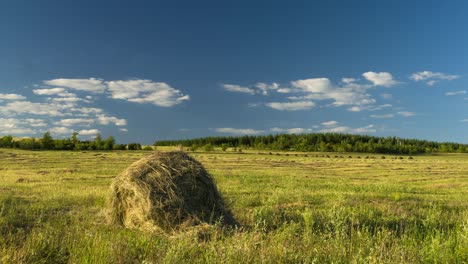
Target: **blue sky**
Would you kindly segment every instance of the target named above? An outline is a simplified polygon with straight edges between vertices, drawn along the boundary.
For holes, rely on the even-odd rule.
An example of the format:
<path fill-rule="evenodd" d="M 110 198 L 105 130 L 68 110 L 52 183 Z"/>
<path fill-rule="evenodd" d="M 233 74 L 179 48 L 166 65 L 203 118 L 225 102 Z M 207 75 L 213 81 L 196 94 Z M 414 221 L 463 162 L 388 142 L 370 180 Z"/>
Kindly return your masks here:
<path fill-rule="evenodd" d="M 48 130 L 56 137 L 67 137 L 76 130 L 82 139 L 92 138 L 98 131 L 104 137 L 112 135 L 120 142 L 140 142 L 148 144 L 158 139 L 171 139 L 207 136 L 282 133 L 337 132 L 424 139 L 468 143 L 468 34 L 466 30 L 468 1 L 338 1 L 196 1 L 39 1 L 2 1 L 0 7 L 0 135 L 40 136 Z"/>

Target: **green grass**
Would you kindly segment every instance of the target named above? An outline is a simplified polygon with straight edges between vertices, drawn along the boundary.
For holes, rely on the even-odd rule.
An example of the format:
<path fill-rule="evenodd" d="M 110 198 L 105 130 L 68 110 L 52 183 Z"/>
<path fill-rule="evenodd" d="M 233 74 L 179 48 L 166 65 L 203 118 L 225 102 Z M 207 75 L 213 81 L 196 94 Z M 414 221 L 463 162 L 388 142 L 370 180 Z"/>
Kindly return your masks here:
<path fill-rule="evenodd" d="M 0 149 L 0 263 L 263 263 L 468 263 L 468 154 L 455 154 L 394 158 L 399 156 L 363 154 L 309 153 L 279 153 L 248 151 L 241 153 L 225 152 L 192 153 L 214 177 L 222 194 L 231 206 L 235 216 L 243 227 L 237 230 L 225 230 L 215 225 L 169 236 L 154 234 L 107 225 L 105 219 L 106 198 L 112 178 L 125 168 L 149 152 L 40 152 Z"/>

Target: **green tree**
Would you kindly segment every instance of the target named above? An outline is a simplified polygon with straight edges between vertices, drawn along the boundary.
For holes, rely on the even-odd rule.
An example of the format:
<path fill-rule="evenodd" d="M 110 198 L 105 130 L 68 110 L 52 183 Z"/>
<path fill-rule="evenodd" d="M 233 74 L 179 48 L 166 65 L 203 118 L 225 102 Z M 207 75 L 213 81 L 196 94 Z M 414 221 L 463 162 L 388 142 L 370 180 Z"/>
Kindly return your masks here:
<path fill-rule="evenodd" d="M 214 149 L 213 145 L 211 144 L 207 144 L 203 146 L 204 151 L 208 151 L 206 152 L 210 151 L 213 151 Z"/>
<path fill-rule="evenodd" d="M 76 149 L 77 144 L 79 143 L 78 136 L 78 132 L 75 131 L 75 133 L 74 131 L 70 139 L 72 145 L 72 149 Z"/>
<path fill-rule="evenodd" d="M 11 148 L 13 145 L 13 137 L 11 135 L 7 135 L 7 136 L 2 137 L 0 141 L 0 147 L 7 148 Z"/>
<path fill-rule="evenodd" d="M 127 149 L 130 150 L 141 150 L 142 148 L 141 149 L 141 144 L 137 143 L 130 143 L 127 145 Z"/>
<path fill-rule="evenodd" d="M 103 145 L 103 149 L 106 150 L 112 150 L 114 145 L 115 145 L 115 141 L 114 137 L 110 136 L 104 140 Z"/>
<path fill-rule="evenodd" d="M 224 143 L 225 144 L 221 144 L 222 151 L 227 151 L 228 147 L 228 145 Z"/>
<path fill-rule="evenodd" d="M 54 141 L 51 135 L 50 136 L 50 132 L 45 132 L 41 140 L 41 148 L 46 150 L 50 150 L 54 148 Z"/>
<path fill-rule="evenodd" d="M 99 150 L 103 148 L 102 138 L 100 134 L 101 133 L 97 133 L 94 141 L 95 143 L 95 147 L 98 151 Z"/>

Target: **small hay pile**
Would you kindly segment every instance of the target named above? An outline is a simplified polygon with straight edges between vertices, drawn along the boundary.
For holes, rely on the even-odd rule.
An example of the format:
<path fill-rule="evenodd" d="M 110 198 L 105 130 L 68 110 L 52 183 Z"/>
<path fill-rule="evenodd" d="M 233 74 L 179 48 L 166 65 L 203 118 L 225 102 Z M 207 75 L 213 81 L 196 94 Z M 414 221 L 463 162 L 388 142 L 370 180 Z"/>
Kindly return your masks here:
<path fill-rule="evenodd" d="M 111 223 L 144 230 L 169 232 L 184 229 L 188 227 L 207 223 L 211 224 L 219 222 L 225 225 L 235 226 L 237 223 L 223 201 L 212 178 L 200 163 L 185 153 L 180 151 L 173 152 L 159 152 L 145 157 L 129 166 L 128 168 L 115 178 L 111 186 L 111 192 L 109 202 L 109 219 Z"/>

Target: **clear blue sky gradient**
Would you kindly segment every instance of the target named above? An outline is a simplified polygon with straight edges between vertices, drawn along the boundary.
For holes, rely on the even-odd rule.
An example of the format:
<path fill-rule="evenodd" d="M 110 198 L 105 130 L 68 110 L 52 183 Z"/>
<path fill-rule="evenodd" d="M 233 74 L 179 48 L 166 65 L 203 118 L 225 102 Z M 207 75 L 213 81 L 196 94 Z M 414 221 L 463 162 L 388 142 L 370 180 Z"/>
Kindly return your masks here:
<path fill-rule="evenodd" d="M 262 134 L 283 132 L 340 131 L 354 133 L 468 143 L 468 30 L 468 1 L 458 1 L 201 1 L 54 1 L 3 1 L 0 5 L 0 120 L 0 136 L 12 133 L 17 136 L 40 136 L 49 129 L 57 137 L 69 137 L 69 131 L 83 131 L 82 138 L 92 137 L 92 131 L 99 131 L 103 137 L 113 135 L 120 142 L 140 142 L 148 144 L 158 139 L 171 139 L 223 135 Z M 268 107 L 271 102 L 293 102 L 289 97 L 299 94 L 285 94 L 272 90 L 265 96 L 254 87 L 258 83 L 276 83 L 283 88 L 295 88 L 293 81 L 327 77 L 334 87 L 343 87 L 342 78 L 354 78 L 356 84 L 367 87 L 365 93 L 375 101 L 358 112 L 349 110 L 353 105 L 332 106 L 333 99 L 307 99 L 315 106 L 291 111 Z M 170 106 L 163 106 L 150 102 L 113 98 L 109 92 L 91 93 L 57 85 L 47 85 L 45 81 L 57 79 L 84 79 L 97 78 L 100 82 L 142 80 L 166 84 L 179 92 L 178 96 L 188 95 L 191 99 L 179 101 Z M 37 95 L 33 89 L 63 88 L 82 99 L 91 96 L 88 102 L 81 101 L 74 106 L 100 108 L 105 116 L 125 120 L 125 125 L 98 121 L 97 116 L 80 116 L 65 109 L 59 115 L 18 112 L 7 105 L 16 101 L 40 103 L 53 108 L 53 96 Z M 390 73 L 394 82 L 390 85 L 374 84 L 363 76 L 365 72 Z M 439 78 L 417 81 L 410 78 L 413 74 L 423 71 L 457 78 Z M 226 91 L 226 83 L 248 88 L 250 92 Z M 87 123 L 63 124 L 60 119 L 96 119 Z M 24 97 L 6 99 L 8 93 Z M 38 119 L 34 127 L 29 119 Z"/>

